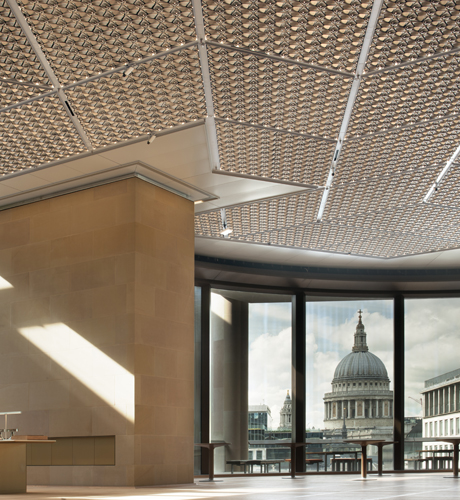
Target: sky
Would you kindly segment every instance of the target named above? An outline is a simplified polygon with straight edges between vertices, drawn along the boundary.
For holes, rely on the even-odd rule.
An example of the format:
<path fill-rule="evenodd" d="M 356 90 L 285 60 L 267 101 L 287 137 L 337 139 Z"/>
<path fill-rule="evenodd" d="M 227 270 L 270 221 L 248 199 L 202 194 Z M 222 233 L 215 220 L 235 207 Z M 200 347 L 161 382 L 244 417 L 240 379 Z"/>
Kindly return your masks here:
<path fill-rule="evenodd" d="M 358 317 L 357 310 L 362 309 L 369 350 L 381 359 L 386 367 L 391 382 L 393 379 L 393 300 L 354 300 L 348 301 L 307 302 L 306 332 L 307 356 L 306 382 L 307 428 L 323 428 L 323 394 L 331 391 L 331 383 L 335 369 L 340 360 L 351 352 Z M 421 416 L 420 399 L 425 380 L 460 367 L 457 354 L 460 346 L 460 298 L 447 299 L 422 299 L 406 300 L 406 313 L 405 318 L 406 340 L 405 372 L 406 416 Z M 267 303 L 263 304 L 250 304 L 249 313 L 249 405 L 266 404 L 270 407 L 272 416 L 272 429 L 279 426 L 279 412 L 283 404 L 287 390 L 291 390 L 291 303 Z"/>

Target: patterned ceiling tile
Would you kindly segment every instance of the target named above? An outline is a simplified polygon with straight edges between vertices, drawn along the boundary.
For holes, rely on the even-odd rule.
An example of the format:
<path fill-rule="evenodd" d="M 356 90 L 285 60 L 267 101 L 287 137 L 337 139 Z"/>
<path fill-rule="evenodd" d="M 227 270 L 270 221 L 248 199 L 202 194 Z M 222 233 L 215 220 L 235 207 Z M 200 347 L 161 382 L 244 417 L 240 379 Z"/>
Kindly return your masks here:
<path fill-rule="evenodd" d="M 110 76 L 67 91 L 68 96 L 94 146 L 100 147 L 182 124 L 195 121 L 206 116 L 205 102 L 198 56 L 196 50 L 189 49 L 154 60 L 148 64 L 140 65 L 125 79 L 119 72 Z"/>
<path fill-rule="evenodd" d="M 378 24 L 370 50 L 366 71 L 370 71 L 424 57 L 432 54 L 459 47 L 460 29 L 460 12 L 458 4 L 455 0 L 386 0 L 382 8 Z"/>
<path fill-rule="evenodd" d="M 245 240 L 270 231 L 283 229 L 287 227 L 310 223 L 315 220 L 315 215 L 318 209 L 321 196 L 320 192 L 306 192 L 293 195 L 271 198 L 244 204 L 227 207 L 226 212 L 227 226 L 233 230 L 232 238 Z M 198 213 L 195 217 L 196 234 L 204 236 L 219 237 L 223 227 L 219 210 Z"/>
<path fill-rule="evenodd" d="M 48 91 L 44 89 L 33 85 L 23 85 L 14 83 L 10 80 L 0 80 L 0 109 L 19 103 L 22 101 L 39 96 Z"/>
<path fill-rule="evenodd" d="M 86 149 L 81 141 L 57 96 L 53 96 L 42 101 L 36 101 L 28 105 L 0 114 L 0 138 L 2 145 L 0 152 L 0 174 L 6 174 L 19 171 L 86 151 Z"/>
<path fill-rule="evenodd" d="M 346 218 L 352 215 L 380 210 L 392 209 L 396 206 L 417 203 L 421 203 L 426 193 L 438 174 L 438 168 L 414 169 L 398 174 L 379 176 L 369 179 L 357 176 L 355 181 L 344 184 L 338 182 L 333 185 L 328 200 L 323 219 L 332 221 L 338 219 Z"/>
<path fill-rule="evenodd" d="M 5 79 L 17 80 L 19 82 L 28 82 L 48 85 L 49 81 L 35 54 L 5 0 L 0 0 L 0 80 Z"/>
<path fill-rule="evenodd" d="M 259 58 L 254 55 L 229 51 L 223 48 L 212 47 L 208 51 L 210 62 L 214 107 L 217 116 L 267 126 L 276 127 L 308 134 L 330 138 L 337 137 L 353 79 L 287 64 L 282 62 Z"/>
<path fill-rule="evenodd" d="M 176 0 L 157 0 L 153 2 L 145 0 L 129 0 L 111 1 L 107 0 L 87 1 L 70 0 L 63 2 L 52 0 L 45 1 L 19 0 L 22 11 L 32 29 L 61 84 L 83 79 L 107 70 L 192 41 L 196 39 L 191 2 Z"/>
<path fill-rule="evenodd" d="M 383 174 L 396 174 L 412 168 L 441 165 L 446 163 L 458 146 L 460 134 L 460 115 L 436 122 L 424 124 L 413 128 L 392 129 L 384 133 L 367 136 L 345 142 L 344 148 L 339 160 L 335 182 L 351 182 Z"/>
<path fill-rule="evenodd" d="M 279 55 L 301 60 L 308 63 L 351 72 L 355 69 L 366 29 L 371 7 L 371 3 L 364 3 L 358 0 L 334 0 L 305 2 L 292 0 L 277 2 L 273 0 L 251 0 L 244 2 L 237 0 L 205 0 L 203 6 L 206 35 L 208 39 L 250 49 Z"/>
<path fill-rule="evenodd" d="M 412 123 L 439 118 L 460 111 L 458 104 L 458 96 L 460 92 L 460 52 L 446 57 L 442 57 L 365 78 L 361 85 L 348 130 L 348 136 L 364 135 L 379 132 L 386 129 L 404 126 Z"/>
<path fill-rule="evenodd" d="M 335 144 L 328 142 L 289 134 L 222 122 L 217 122 L 217 128 L 221 170 L 237 173 L 312 185 L 325 185 L 326 179 Z"/>

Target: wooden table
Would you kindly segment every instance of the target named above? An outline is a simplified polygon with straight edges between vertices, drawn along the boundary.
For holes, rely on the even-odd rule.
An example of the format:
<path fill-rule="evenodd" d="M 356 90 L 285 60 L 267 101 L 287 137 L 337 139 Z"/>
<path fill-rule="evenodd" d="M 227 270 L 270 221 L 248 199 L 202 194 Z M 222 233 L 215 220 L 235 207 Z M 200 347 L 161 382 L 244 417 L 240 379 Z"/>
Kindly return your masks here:
<path fill-rule="evenodd" d="M 0 440 L 0 494 L 7 494 L 26 493 L 27 489 L 27 482 L 26 447 L 27 443 L 42 444 L 47 444 L 54 443 L 54 440 L 40 439 L 34 440 L 30 439 L 26 440 Z"/>
<path fill-rule="evenodd" d="M 387 445 L 393 444 L 397 444 L 399 442 L 393 441 L 382 441 L 374 444 L 377 446 L 378 450 L 378 475 L 381 476 L 383 475 L 383 447 Z"/>
<path fill-rule="evenodd" d="M 360 445 L 362 449 L 361 462 L 361 475 L 363 479 L 367 479 L 367 445 L 377 445 L 377 443 L 386 442 L 383 440 L 361 439 L 354 440 L 354 439 L 346 440 L 343 442 Z"/>
<path fill-rule="evenodd" d="M 214 449 L 217 447 L 229 445 L 231 443 L 221 442 L 213 442 L 209 443 L 195 443 L 195 446 L 199 446 L 203 448 L 207 448 L 209 450 L 208 473 L 208 480 L 200 480 L 200 482 L 211 482 L 222 481 L 220 480 L 214 480 Z"/>
<path fill-rule="evenodd" d="M 435 440 L 442 442 L 446 442 L 453 445 L 453 476 L 450 476 L 457 479 L 458 479 L 459 475 L 459 450 L 460 438 L 453 438 L 446 437 L 442 438 L 438 438 Z M 445 450 L 443 451 L 447 451 L 449 450 Z"/>

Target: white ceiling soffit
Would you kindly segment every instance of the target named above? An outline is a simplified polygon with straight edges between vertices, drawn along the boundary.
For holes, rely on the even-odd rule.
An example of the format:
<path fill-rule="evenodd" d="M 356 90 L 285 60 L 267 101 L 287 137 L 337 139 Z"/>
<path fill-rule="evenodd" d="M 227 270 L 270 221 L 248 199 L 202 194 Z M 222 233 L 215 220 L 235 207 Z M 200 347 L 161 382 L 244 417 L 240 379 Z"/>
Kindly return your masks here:
<path fill-rule="evenodd" d="M 224 243 L 232 253 L 234 240 L 257 249 L 269 245 L 310 256 L 314 253 L 380 260 L 442 252 L 460 247 L 460 194 L 459 185 L 460 118 L 458 106 L 460 83 L 460 18 L 455 0 L 438 0 L 421 3 L 402 0 L 290 2 L 211 0 L 176 0 L 103 2 L 0 0 L 0 126 L 2 145 L 0 152 L 0 203 L 4 206 L 127 175 L 139 175 L 201 203 L 196 205 L 196 235 L 204 241 L 221 240 L 220 208 L 224 208 L 231 233 Z"/>

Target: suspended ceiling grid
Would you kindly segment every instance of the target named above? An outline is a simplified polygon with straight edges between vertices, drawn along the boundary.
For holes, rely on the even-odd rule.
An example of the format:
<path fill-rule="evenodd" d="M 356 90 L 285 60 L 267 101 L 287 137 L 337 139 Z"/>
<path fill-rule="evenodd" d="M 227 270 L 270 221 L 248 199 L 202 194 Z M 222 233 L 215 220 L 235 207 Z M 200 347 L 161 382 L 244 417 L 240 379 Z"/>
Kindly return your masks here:
<path fill-rule="evenodd" d="M 225 212 L 197 205 L 196 236 L 222 239 L 223 221 L 232 229 L 229 239 L 251 243 L 384 258 L 460 248 L 457 149 L 460 145 L 460 117 L 457 104 L 460 79 L 460 6 L 453 1 L 373 1 L 344 0 L 282 1 L 200 0 L 57 1 L 0 0 L 0 133 L 3 140 L 0 155 L 0 172 L 5 179 L 27 170 L 109 146 L 205 119 L 214 176 L 226 175 L 293 186 L 292 193 L 225 207 Z"/>

